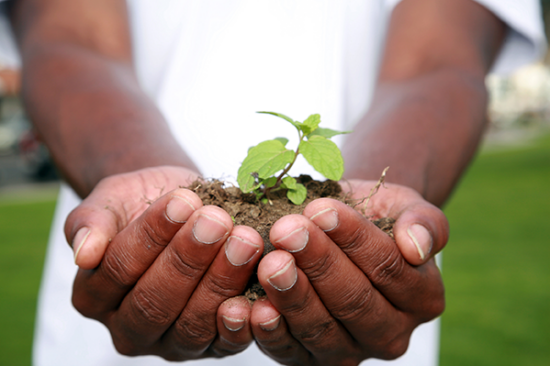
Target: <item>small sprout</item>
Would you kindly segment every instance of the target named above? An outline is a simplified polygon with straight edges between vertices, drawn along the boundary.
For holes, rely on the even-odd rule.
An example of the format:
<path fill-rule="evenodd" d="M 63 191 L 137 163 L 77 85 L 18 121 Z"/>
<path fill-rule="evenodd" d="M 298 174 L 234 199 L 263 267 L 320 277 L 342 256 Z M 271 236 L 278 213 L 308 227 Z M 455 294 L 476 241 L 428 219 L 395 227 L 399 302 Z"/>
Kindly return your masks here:
<path fill-rule="evenodd" d="M 292 177 L 288 173 L 300 153 L 313 168 L 328 179 L 337 181 L 341 179 L 344 171 L 344 162 L 340 151 L 336 144 L 328 139 L 334 136 L 351 132 L 349 131 L 342 132 L 326 128 L 319 128 L 320 120 L 320 114 L 311 114 L 304 122 L 295 121 L 285 115 L 273 112 L 258 112 L 258 113 L 274 115 L 291 123 L 297 130 L 299 137 L 299 143 L 296 150 L 287 149 L 288 138 L 278 137 L 272 140 L 265 141 L 249 149 L 247 155 L 238 172 L 237 180 L 241 190 L 245 193 L 254 192 L 258 200 L 265 203 L 270 202 L 268 196 L 269 192 L 281 189 L 287 189 L 287 198 L 296 205 L 303 203 L 307 196 L 307 191 L 304 185 L 298 182 Z"/>

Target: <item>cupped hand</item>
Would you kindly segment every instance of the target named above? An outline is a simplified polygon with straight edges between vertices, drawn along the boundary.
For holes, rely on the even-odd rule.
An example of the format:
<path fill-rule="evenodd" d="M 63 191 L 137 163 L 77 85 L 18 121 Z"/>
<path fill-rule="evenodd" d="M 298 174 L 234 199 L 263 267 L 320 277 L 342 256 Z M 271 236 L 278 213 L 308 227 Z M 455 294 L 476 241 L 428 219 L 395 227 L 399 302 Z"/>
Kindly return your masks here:
<path fill-rule="evenodd" d="M 426 201 L 414 190 L 401 186 L 388 184 L 386 189 L 382 188 L 370 201 L 364 213 L 370 218 L 391 217 L 397 220 L 394 226 L 395 241 L 379 229 L 357 210 L 333 199 L 319 199 L 309 204 L 302 215 L 289 215 L 279 220 L 273 227 L 270 234 L 271 242 L 279 249 L 264 257 L 259 264 L 258 277 L 269 298 L 254 303 L 251 318 L 251 326 L 255 340 L 264 353 L 283 364 L 324 365 L 355 365 L 368 358 L 395 359 L 406 352 L 412 331 L 420 324 L 436 317 L 443 312 L 445 302 L 443 282 L 433 256 L 444 248 L 448 238 L 448 223 L 442 212 Z M 375 182 L 351 181 L 350 186 L 356 198 L 367 197 Z"/>
<path fill-rule="evenodd" d="M 85 316 L 98 320 L 106 325 L 119 352 L 126 355 L 158 355 L 168 360 L 183 360 L 230 355 L 243 350 L 253 341 L 249 324 L 250 306 L 247 300 L 239 296 L 243 291 L 263 249 L 263 242 L 259 234 L 251 228 L 233 225 L 231 217 L 219 207 L 205 206 L 193 191 L 176 187 L 189 183 L 194 177 L 189 170 L 171 167 L 160 167 L 111 177 L 104 180 L 69 216 L 65 228 L 68 241 L 73 245 L 80 268 L 73 285 L 73 305 Z"/>

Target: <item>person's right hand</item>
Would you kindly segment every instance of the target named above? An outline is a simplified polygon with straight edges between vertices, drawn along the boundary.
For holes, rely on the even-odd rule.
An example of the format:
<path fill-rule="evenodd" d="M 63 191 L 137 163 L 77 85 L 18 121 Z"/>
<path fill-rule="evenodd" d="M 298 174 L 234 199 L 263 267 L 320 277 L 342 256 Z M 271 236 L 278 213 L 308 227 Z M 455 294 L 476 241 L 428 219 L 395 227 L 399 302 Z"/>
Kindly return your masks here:
<path fill-rule="evenodd" d="M 89 196 L 69 215 L 65 227 L 66 236 L 76 254 L 76 262 L 80 268 L 74 283 L 73 302 L 75 308 L 85 316 L 98 320 L 106 325 L 110 332 L 117 350 L 124 355 L 158 355 L 168 360 L 183 360 L 230 355 L 244 350 L 252 340 L 249 324 L 250 306 L 244 297 L 234 297 L 242 293 L 263 249 L 263 242 L 259 234 L 251 228 L 240 226 L 234 227 L 230 216 L 219 207 L 205 206 L 194 192 L 176 187 L 188 184 L 197 174 L 183 168 L 159 167 L 110 177 L 101 181 Z M 170 192 L 155 200 L 164 190 Z"/>

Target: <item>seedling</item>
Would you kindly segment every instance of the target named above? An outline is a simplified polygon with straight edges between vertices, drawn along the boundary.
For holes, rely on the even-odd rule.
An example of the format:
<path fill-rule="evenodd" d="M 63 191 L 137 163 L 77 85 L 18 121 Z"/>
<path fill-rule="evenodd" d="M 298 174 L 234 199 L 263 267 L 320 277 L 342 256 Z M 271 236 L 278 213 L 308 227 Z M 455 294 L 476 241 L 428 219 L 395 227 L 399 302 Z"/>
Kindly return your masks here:
<path fill-rule="evenodd" d="M 269 114 L 286 120 L 296 128 L 299 136 L 299 142 L 296 150 L 287 149 L 286 146 L 289 140 L 283 137 L 265 141 L 249 149 L 248 154 L 238 171 L 237 182 L 244 193 L 254 192 L 257 198 L 263 202 L 269 202 L 269 192 L 281 189 L 287 189 L 287 198 L 296 205 L 303 203 L 307 196 L 307 191 L 304 185 L 298 182 L 288 174 L 300 153 L 312 167 L 326 178 L 337 181 L 341 179 L 344 171 L 344 162 L 340 151 L 336 144 L 329 139 L 335 136 L 351 132 L 349 131 L 342 132 L 326 128 L 320 128 L 320 114 L 311 114 L 304 122 L 295 121 L 283 114 L 272 112 L 257 112 L 264 114 Z"/>

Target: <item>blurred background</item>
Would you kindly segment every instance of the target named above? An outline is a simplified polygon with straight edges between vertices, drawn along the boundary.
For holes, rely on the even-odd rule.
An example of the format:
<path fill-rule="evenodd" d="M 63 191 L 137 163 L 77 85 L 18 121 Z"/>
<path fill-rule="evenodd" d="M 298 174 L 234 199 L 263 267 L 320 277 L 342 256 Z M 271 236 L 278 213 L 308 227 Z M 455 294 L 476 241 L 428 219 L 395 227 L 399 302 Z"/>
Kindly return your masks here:
<path fill-rule="evenodd" d="M 441 365 L 550 365 L 550 240 L 550 189 L 550 53 L 540 62 L 527 66 L 507 77 L 489 76 L 487 81 L 491 99 L 488 113 L 490 124 L 481 150 L 445 209 L 451 224 L 451 238 L 444 255 L 443 273 L 447 290 L 447 309 L 442 317 Z M 32 338 L 37 296 L 50 223 L 59 186 L 59 178 L 46 149 L 34 133 L 19 98 L 20 82 L 19 71 L 0 66 L 0 314 L 0 366 L 30 365 Z M 547 34 L 550 39 L 550 0 L 542 0 Z"/>

